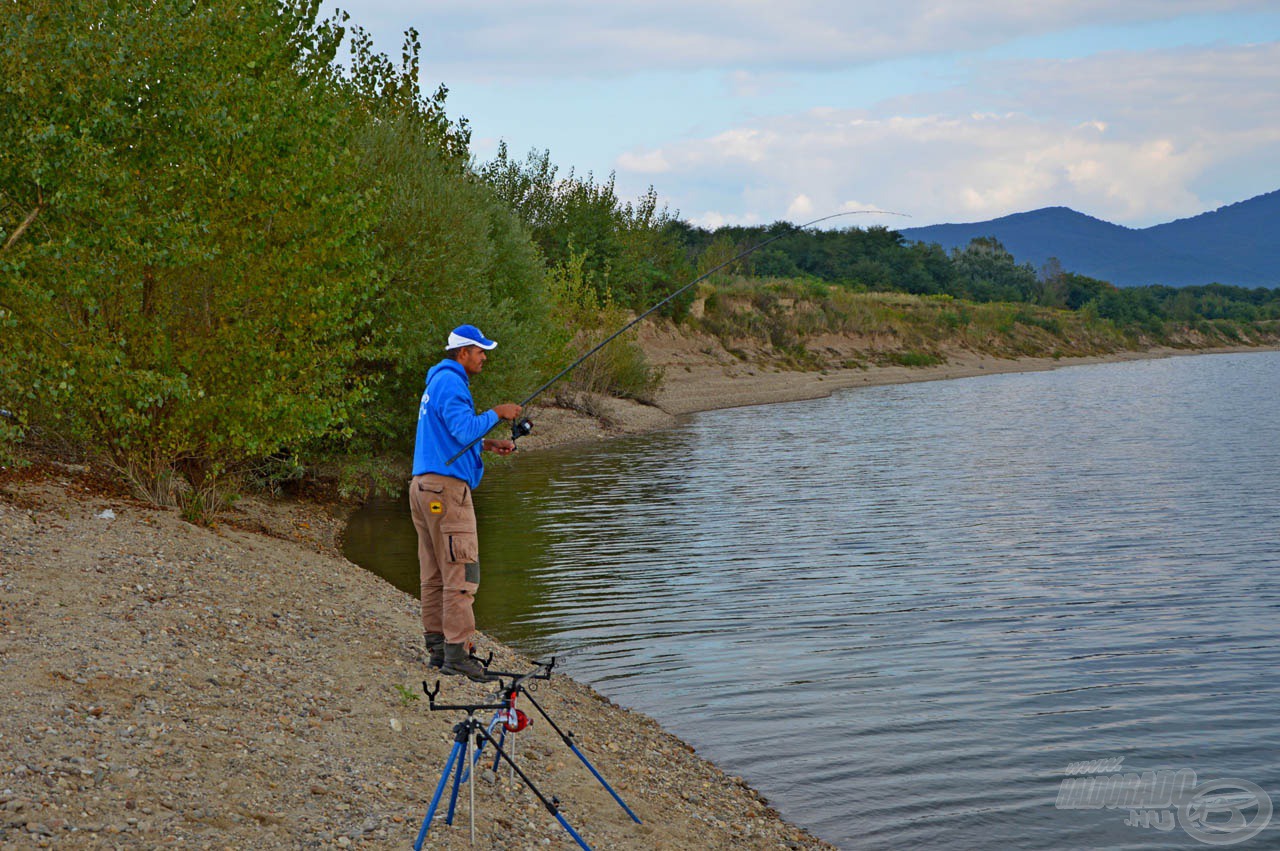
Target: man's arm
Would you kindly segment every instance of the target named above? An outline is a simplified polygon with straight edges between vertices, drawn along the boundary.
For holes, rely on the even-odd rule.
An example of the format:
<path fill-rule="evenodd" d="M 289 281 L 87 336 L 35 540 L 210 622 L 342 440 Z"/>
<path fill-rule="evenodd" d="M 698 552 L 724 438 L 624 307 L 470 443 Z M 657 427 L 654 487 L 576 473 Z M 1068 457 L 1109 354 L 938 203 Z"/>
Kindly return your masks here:
<path fill-rule="evenodd" d="M 469 394 L 465 391 L 462 378 L 450 378 L 441 382 L 442 386 L 437 390 L 442 394 L 439 404 L 443 421 L 451 436 L 461 444 L 466 445 L 478 440 L 499 422 L 499 415 L 492 410 L 479 414 L 475 413 Z"/>

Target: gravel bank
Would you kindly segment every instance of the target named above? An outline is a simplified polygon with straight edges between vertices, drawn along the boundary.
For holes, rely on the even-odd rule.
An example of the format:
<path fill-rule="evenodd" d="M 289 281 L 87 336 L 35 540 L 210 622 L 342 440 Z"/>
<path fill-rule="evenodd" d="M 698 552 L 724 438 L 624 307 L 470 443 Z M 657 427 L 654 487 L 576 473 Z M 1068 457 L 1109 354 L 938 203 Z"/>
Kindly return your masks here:
<path fill-rule="evenodd" d="M 320 505 L 247 502 L 220 528 L 202 529 L 104 488 L 75 470 L 46 469 L 37 475 L 0 474 L 0 848 L 150 849 L 409 848 L 450 748 L 458 713 L 430 713 L 420 694 L 425 668 L 415 600 L 339 556 L 334 545 L 342 523 Z M 752 789 L 699 757 L 649 718 L 615 706 L 590 689 L 558 674 L 535 695 L 645 822 L 634 825 L 541 719 L 520 735 L 519 758 L 536 783 L 562 800 L 564 816 L 595 849 L 830 848 L 779 817 Z M 504 771 L 477 786 L 477 848 L 577 847 L 549 813 Z M 465 791 L 454 826 L 434 826 L 427 848 L 469 848 Z M 452 702 L 482 697 L 487 688 L 446 677 L 442 697 Z M 527 665 L 506 648 L 483 638 L 503 666 Z"/>
<path fill-rule="evenodd" d="M 528 414 L 535 422 L 534 433 L 521 441 L 521 449 L 535 449 L 591 441 L 671 427 L 685 415 L 718 409 L 822 398 L 844 389 L 1057 369 L 1063 367 L 1206 354 L 1275 351 L 1275 344 L 1218 348 L 1157 348 L 1078 357 L 1032 357 L 1004 358 L 967 351 L 948 351 L 946 363 L 929 366 L 870 365 L 858 368 L 831 367 L 804 371 L 785 368 L 769 350 L 757 350 L 749 361 L 730 353 L 717 338 L 663 321 L 646 321 L 637 328 L 637 342 L 650 364 L 661 370 L 665 379 L 649 404 L 593 395 L 588 408 L 596 415 L 550 407 L 543 397 Z M 833 363 L 854 355 L 863 356 L 864 340 L 828 336 L 812 341 Z"/>

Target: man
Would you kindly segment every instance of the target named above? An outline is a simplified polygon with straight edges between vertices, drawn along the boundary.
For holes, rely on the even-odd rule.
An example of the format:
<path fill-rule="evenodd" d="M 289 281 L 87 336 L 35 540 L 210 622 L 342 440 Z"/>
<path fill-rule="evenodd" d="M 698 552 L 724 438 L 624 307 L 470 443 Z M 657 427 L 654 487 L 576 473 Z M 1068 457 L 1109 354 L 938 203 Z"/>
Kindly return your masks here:
<path fill-rule="evenodd" d="M 470 656 L 470 640 L 476 630 L 472 603 L 480 581 L 477 530 L 471 492 L 483 475 L 482 449 L 506 456 L 516 449 L 513 440 L 480 439 L 500 421 L 519 418 L 522 406 L 509 402 L 477 415 L 468 385 L 471 377 L 480 374 L 488 355 L 497 345 L 472 325 L 461 325 L 449 335 L 445 358 L 429 370 L 420 404 L 410 495 L 411 514 L 418 534 L 421 595 L 421 618 L 430 665 L 449 675 L 464 675 L 479 682 L 486 679 L 483 667 Z M 447 462 L 461 451 L 462 455 L 451 463 Z"/>

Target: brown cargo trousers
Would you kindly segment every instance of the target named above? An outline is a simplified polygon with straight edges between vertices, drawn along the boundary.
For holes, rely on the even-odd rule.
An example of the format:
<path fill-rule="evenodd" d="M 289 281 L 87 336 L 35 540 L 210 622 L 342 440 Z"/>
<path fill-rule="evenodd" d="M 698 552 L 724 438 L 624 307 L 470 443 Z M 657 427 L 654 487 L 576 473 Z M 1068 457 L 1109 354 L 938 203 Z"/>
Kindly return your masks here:
<path fill-rule="evenodd" d="M 420 572 L 421 616 L 424 633 L 444 633 L 445 643 L 463 643 L 476 631 L 473 603 L 480 579 L 476 522 L 470 487 L 460 479 L 433 474 L 424 474 L 412 478 L 409 495 L 412 518 L 417 531 Z"/>

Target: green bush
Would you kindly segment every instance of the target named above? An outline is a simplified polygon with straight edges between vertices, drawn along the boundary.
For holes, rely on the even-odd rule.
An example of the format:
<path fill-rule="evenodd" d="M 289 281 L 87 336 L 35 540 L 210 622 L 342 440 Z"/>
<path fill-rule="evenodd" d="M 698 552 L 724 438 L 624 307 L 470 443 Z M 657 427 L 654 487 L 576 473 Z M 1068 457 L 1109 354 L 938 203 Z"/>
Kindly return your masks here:
<path fill-rule="evenodd" d="M 449 330 L 463 323 L 474 323 L 499 342 L 473 392 L 480 407 L 522 396 L 563 354 L 555 343 L 544 268 L 525 228 L 485 184 L 470 178 L 465 164 L 442 149 L 430 128 L 412 116 L 389 116 L 366 127 L 357 138 L 362 183 L 372 188 L 377 219 L 370 229 L 370 240 L 380 248 L 378 298 L 370 306 L 367 335 L 370 345 L 357 370 L 372 391 L 353 419 L 353 437 L 339 446 L 344 455 L 409 451 L 416 425 L 414 417 L 427 370 L 442 359 Z"/>
<path fill-rule="evenodd" d="M 343 431 L 366 389 L 348 368 L 360 354 L 369 301 L 377 294 L 371 252 L 361 236 L 369 225 L 367 199 L 355 191 L 358 162 L 348 146 L 352 125 L 329 65 L 336 48 L 333 28 L 316 22 L 314 4 L 193 3 L 164 0 L 136 7 L 103 1 L 0 6 L 0 268 L 3 306 L 10 323 L 0 343 L 5 364 L 0 398 L 28 413 L 32 421 L 97 450 L 149 491 L 176 470 L 198 490 L 250 459 L 312 435 Z"/>
<path fill-rule="evenodd" d="M 887 352 L 882 356 L 886 362 L 908 367 L 923 367 L 941 364 L 946 362 L 946 358 L 940 355 L 928 352 L 907 350 Z"/>
<path fill-rule="evenodd" d="M 557 339 L 565 353 L 565 368 L 629 322 L 627 313 L 614 305 L 608 296 L 602 296 L 588 283 L 584 254 L 571 254 L 567 262 L 552 269 L 548 276 L 549 292 L 555 314 L 561 323 Z M 634 332 L 628 331 L 585 360 L 566 377 L 559 397 L 562 402 L 569 401 L 576 390 L 650 402 L 662 378 L 660 370 L 650 366 L 642 351 L 634 342 Z"/>
<path fill-rule="evenodd" d="M 574 256 L 581 258 L 583 276 L 599 295 L 638 313 L 659 302 L 695 277 L 679 243 L 681 230 L 672 226 L 673 218 L 666 208 L 660 208 L 658 197 L 652 188 L 636 201 L 624 203 L 617 198 L 613 175 L 598 183 L 592 174 L 560 176 L 547 151 L 532 151 L 523 163 L 512 159 L 503 143 L 494 160 L 479 168 L 479 175 L 527 226 L 550 267 L 563 266 Z M 660 315 L 682 319 L 693 299 L 693 292 L 686 292 L 664 305 Z"/>

